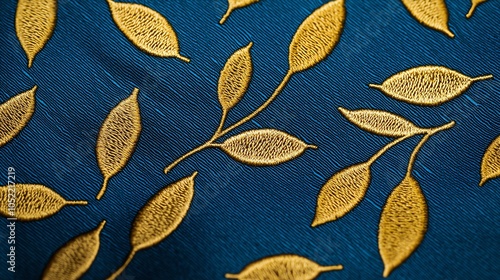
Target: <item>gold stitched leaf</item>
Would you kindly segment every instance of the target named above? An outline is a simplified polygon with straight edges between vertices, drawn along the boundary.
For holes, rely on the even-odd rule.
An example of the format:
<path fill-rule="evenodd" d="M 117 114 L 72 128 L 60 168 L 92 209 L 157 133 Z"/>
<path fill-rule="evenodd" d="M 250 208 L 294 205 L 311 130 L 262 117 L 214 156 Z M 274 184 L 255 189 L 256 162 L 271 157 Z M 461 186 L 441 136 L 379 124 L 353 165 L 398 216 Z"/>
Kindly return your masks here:
<path fill-rule="evenodd" d="M 33 115 L 35 108 L 35 93 L 38 86 L 34 86 L 33 88 L 17 95 L 0 105 L 0 147 L 13 139 L 27 124 Z"/>
<path fill-rule="evenodd" d="M 229 138 L 223 143 L 218 145 L 221 149 L 234 159 L 243 163 L 251 165 L 264 166 L 276 165 L 293 159 L 301 155 L 308 148 L 316 149 L 317 147 L 313 145 L 309 145 L 291 135 L 281 131 L 273 129 L 259 129 L 257 130 L 250 130 Z"/>
<path fill-rule="evenodd" d="M 344 4 L 344 0 L 336 0 L 327 3 L 316 10 L 302 22 L 292 39 L 289 50 L 289 68 L 290 72 L 294 73 L 308 69 L 326 58 L 333 50 L 336 45 L 339 41 L 343 28 L 346 14 Z"/>
<path fill-rule="evenodd" d="M 236 9 L 245 7 L 255 3 L 259 2 L 259 0 L 228 0 L 228 7 L 226 12 L 221 19 L 219 23 L 222 24 L 225 22 L 232 12 L 233 11 Z"/>
<path fill-rule="evenodd" d="M 498 138 L 494 139 L 485 152 L 482 159 L 481 170 L 481 180 L 479 185 L 481 186 L 489 180 L 500 176 L 500 137 L 496 137 Z"/>
<path fill-rule="evenodd" d="M 364 197 L 369 186 L 371 178 L 370 169 L 370 163 L 366 162 L 351 166 L 333 175 L 323 186 L 318 196 L 316 211 L 314 219 L 311 226 L 315 227 L 328 222 L 337 220 L 349 212 L 359 204 Z"/>
<path fill-rule="evenodd" d="M 186 215 L 194 195 L 194 179 L 198 172 L 194 172 L 191 176 L 183 178 L 178 181 L 173 183 L 161 190 L 149 200 L 136 216 L 131 231 L 131 243 L 132 249 L 125 263 L 114 273 L 107 280 L 114 279 L 119 276 L 130 262 L 137 251 L 153 246 L 159 243 L 172 233 L 180 224 Z"/>
<path fill-rule="evenodd" d="M 179 54 L 179 49 L 177 36 L 167 19 L 157 12 L 148 7 L 138 4 L 113 2 L 112 0 L 107 0 L 110 7 L 112 17 L 117 26 L 132 43 L 141 50 L 151 55 L 162 57 L 174 57 L 186 62 L 190 62 L 190 59 Z"/>
<path fill-rule="evenodd" d="M 466 13 L 466 18 L 468 18 L 472 17 L 473 14 L 478 5 L 487 1 L 489 0 L 471 0 L 471 6 L 467 14 Z"/>
<path fill-rule="evenodd" d="M 224 112 L 226 112 L 236 105 L 241 100 L 248 88 L 252 74 L 252 62 L 250 53 L 250 49 L 253 43 L 250 43 L 246 46 L 236 51 L 227 61 L 221 72 L 218 84 L 218 98 Z"/>
<path fill-rule="evenodd" d="M 369 86 L 380 90 L 385 94 L 392 98 L 409 103 L 418 105 L 429 106 L 439 105 L 452 99 L 457 97 L 467 90 L 474 82 L 493 78 L 493 75 L 486 75 L 473 78 L 464 75 L 458 72 L 442 66 L 420 66 L 397 73 L 385 80 L 382 85 L 369 84 Z"/>
<path fill-rule="evenodd" d="M 106 118 L 99 132 L 96 149 L 97 160 L 100 169 L 104 177 L 104 181 L 101 189 L 97 197 L 99 200 L 103 195 L 107 186 L 108 180 L 123 169 L 132 155 L 140 135 L 141 129 L 141 121 L 139 105 L 137 100 L 139 89 L 134 88 L 131 96 L 119 103 L 109 114 Z"/>
<path fill-rule="evenodd" d="M 272 280 L 281 280 L 285 279 L 290 280 L 296 279 L 299 280 L 311 280 L 316 278 L 321 273 L 331 271 L 340 270 L 344 269 L 342 265 L 326 266 L 322 266 L 302 256 L 290 254 L 284 254 L 282 255 L 271 256 L 256 261 L 248 265 L 238 274 L 227 274 L 224 276 L 228 279 L 251 280 L 261 279 Z"/>
<path fill-rule="evenodd" d="M 68 242 L 54 253 L 44 271 L 42 278 L 44 280 L 60 279 L 69 280 L 75 280 L 80 278 L 89 269 L 96 257 L 100 246 L 100 233 L 107 221 L 102 221 L 98 226 L 98 227 L 91 231 L 78 236 Z"/>
<path fill-rule="evenodd" d="M 350 111 L 339 106 L 339 110 L 343 116 L 355 125 L 364 130 L 378 135 L 390 137 L 402 137 L 408 135 L 420 134 L 426 132 L 426 130 L 417 126 L 411 122 L 398 115 L 386 111 L 363 109 Z"/>
<path fill-rule="evenodd" d="M 380 254 L 385 265 L 383 276 L 388 277 L 391 272 L 405 261 L 415 250 L 423 240 L 427 228 L 428 218 L 428 211 L 424 195 L 421 190 L 417 181 L 410 176 L 406 176 L 403 180 L 392 192 L 387 200 L 382 212 L 379 227 L 378 241 Z"/>
<path fill-rule="evenodd" d="M 62 207 L 69 205 L 87 205 L 87 201 L 68 201 L 55 192 L 51 189 L 45 186 L 37 184 L 18 184 L 10 185 L 0 187 L 0 200 L 1 204 L 0 209 L 0 215 L 6 217 L 15 217 L 21 221 L 31 221 L 40 220 L 51 216 L 60 211 Z"/>
<path fill-rule="evenodd" d="M 449 29 L 448 24 L 448 13 L 446 5 L 444 0 L 402 0 L 403 3 L 412 16 L 419 22 L 423 25 L 442 32 L 452 38 L 455 36 Z"/>
<path fill-rule="evenodd" d="M 56 24 L 57 8 L 57 0 L 18 0 L 15 22 L 16 33 L 21 45 L 27 56 L 28 60 L 28 67 L 31 67 L 35 57 L 43 48 L 52 35 Z"/>

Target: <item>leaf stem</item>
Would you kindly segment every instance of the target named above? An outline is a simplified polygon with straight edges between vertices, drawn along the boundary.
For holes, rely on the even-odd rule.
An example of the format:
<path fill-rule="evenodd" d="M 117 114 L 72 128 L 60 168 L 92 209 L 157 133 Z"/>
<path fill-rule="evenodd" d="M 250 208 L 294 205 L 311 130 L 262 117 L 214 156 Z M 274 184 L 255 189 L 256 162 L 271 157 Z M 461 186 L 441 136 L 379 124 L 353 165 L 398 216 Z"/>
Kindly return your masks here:
<path fill-rule="evenodd" d="M 117 270 L 110 276 L 105 280 L 113 280 L 115 279 L 122 273 L 132 260 L 136 252 L 136 250 L 132 249 L 132 250 L 129 254 L 126 260 L 121 267 Z"/>
<path fill-rule="evenodd" d="M 232 11 L 232 9 L 230 8 L 228 8 L 223 16 L 219 22 L 220 25 L 221 23 L 221 25 L 227 20 L 230 15 Z"/>
<path fill-rule="evenodd" d="M 343 266 L 341 265 L 334 265 L 330 266 L 321 266 L 320 271 L 321 272 L 325 272 L 338 270 L 342 270 L 343 268 Z"/>
<path fill-rule="evenodd" d="M 226 273 L 225 276 L 225 278 L 230 279 L 238 279 L 239 275 L 237 274 Z"/>
<path fill-rule="evenodd" d="M 375 161 L 388 150 L 399 143 L 409 138 L 414 136 L 416 134 L 411 134 L 401 137 L 398 138 L 389 143 L 381 149 L 376 153 L 367 161 L 368 165 L 371 165 Z"/>
<path fill-rule="evenodd" d="M 65 205 L 87 205 L 88 203 L 88 201 L 67 201 L 66 200 Z"/>
<path fill-rule="evenodd" d="M 472 78 L 471 79 L 473 82 L 485 80 L 492 79 L 493 77 L 493 75 L 489 74 L 487 75 L 485 75 Z"/>
<path fill-rule="evenodd" d="M 408 166 L 406 174 L 406 178 L 411 176 L 411 172 L 413 168 L 416 157 L 419 151 L 423 145 L 430 137 L 436 133 L 450 128 L 454 126 L 456 122 L 452 121 L 451 122 L 441 126 L 429 129 L 425 135 L 417 145 L 414 149 L 410 157 Z"/>
<path fill-rule="evenodd" d="M 104 176 L 104 180 L 101 188 L 97 196 L 96 197 L 97 200 L 100 200 L 104 194 L 106 190 L 108 183 L 108 182 L 110 178 L 106 176 L 105 178 Z"/>
<path fill-rule="evenodd" d="M 217 147 L 221 145 L 214 142 L 217 141 L 216 140 L 238 127 L 252 119 L 269 106 L 272 101 L 279 95 L 290 79 L 294 73 L 289 70 L 283 79 L 273 93 L 261 106 L 256 109 L 251 113 L 234 124 L 225 129 L 223 127 L 225 120 L 227 116 L 227 112 L 223 111 L 223 112 L 219 126 L 210 140 L 201 145 L 185 154 L 176 160 L 164 169 L 165 174 L 172 170 L 175 166 L 188 157 L 206 148 L 213 147 Z"/>

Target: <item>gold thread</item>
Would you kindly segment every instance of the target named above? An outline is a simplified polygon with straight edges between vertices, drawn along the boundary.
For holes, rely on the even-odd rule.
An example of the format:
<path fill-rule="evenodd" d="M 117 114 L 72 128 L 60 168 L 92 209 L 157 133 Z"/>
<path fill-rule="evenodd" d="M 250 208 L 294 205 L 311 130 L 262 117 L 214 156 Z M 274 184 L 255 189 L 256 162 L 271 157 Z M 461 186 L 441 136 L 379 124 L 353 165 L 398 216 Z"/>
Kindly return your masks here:
<path fill-rule="evenodd" d="M 236 105 L 243 97 L 249 86 L 252 74 L 252 63 L 250 51 L 253 44 L 251 41 L 247 46 L 236 51 L 227 61 L 220 74 L 218 85 L 218 98 L 223 110 L 223 114 L 226 115 L 228 111 Z M 222 120 L 220 125 L 223 125 Z"/>
<path fill-rule="evenodd" d="M 282 279 L 290 279 L 311 280 L 316 278 L 321 273 L 331 271 L 343 270 L 343 265 L 322 266 L 302 256 L 290 254 L 284 254 L 282 255 L 278 255 L 266 257 L 256 261 L 246 266 L 240 273 L 236 274 L 228 273 L 224 276 L 228 279 L 250 280 L 261 279 L 277 280 Z"/>
<path fill-rule="evenodd" d="M 339 41 L 342 33 L 345 20 L 345 13 L 344 0 L 337 0 L 326 3 L 316 10 L 309 16 L 301 24 L 293 37 L 289 50 L 289 63 L 290 71 L 294 73 L 305 70 L 315 65 L 327 57 L 333 50 Z"/>
<path fill-rule="evenodd" d="M 137 144 L 141 130 L 141 121 L 139 105 L 137 100 L 139 89 L 135 88 L 130 96 L 121 102 L 115 107 L 111 111 L 106 118 L 99 132 L 96 148 L 97 161 L 104 178 L 104 182 L 96 199 L 101 199 L 107 187 L 108 180 L 123 169 L 132 155 Z"/>
<path fill-rule="evenodd" d="M 317 149 L 316 146 L 307 144 L 297 138 L 279 130 L 271 129 L 258 129 L 244 132 L 228 139 L 224 143 L 215 146 L 219 147 L 226 153 L 234 159 L 246 164 L 260 166 L 268 166 L 275 165 L 289 161 L 303 154 L 307 148 Z"/>
<path fill-rule="evenodd" d="M 294 73 L 304 70 L 318 63 L 327 57 L 332 51 L 339 39 L 343 27 L 343 23 L 345 16 L 344 0 L 337 0 L 328 3 L 319 8 L 308 17 L 304 21 L 299 27 L 291 42 L 290 47 L 289 61 L 291 61 L 290 67 L 285 76 L 273 93 L 263 104 L 248 115 L 227 128 L 222 129 L 227 114 L 223 112 L 220 124 L 210 139 L 204 143 L 183 155 L 165 168 L 163 172 L 167 173 L 183 160 L 192 155 L 206 148 L 217 146 L 214 142 L 229 132 L 247 122 L 256 116 L 271 104 L 281 92 L 288 82 Z M 298 58 L 305 54 L 309 55 L 305 60 Z M 322 35 L 320 31 L 328 33 Z M 333 41 L 324 41 L 329 38 Z M 316 53 L 316 55 L 310 56 L 311 53 Z M 299 56 L 296 60 L 294 56 Z M 320 27 L 325 29 L 319 30 Z M 329 36 L 334 33 L 333 37 Z"/>
<path fill-rule="evenodd" d="M 447 35 L 452 38 L 455 36 L 449 29 L 448 24 L 448 11 L 444 0 L 402 0 L 403 4 L 414 18 L 420 23 L 435 30 L 439 31 Z"/>
<path fill-rule="evenodd" d="M 43 273 L 42 279 L 45 280 L 59 279 L 72 280 L 80 279 L 90 267 L 96 258 L 100 245 L 100 234 L 106 223 L 105 219 L 93 230 L 78 236 L 69 241 L 63 246 L 57 250 L 51 258 Z"/>
<path fill-rule="evenodd" d="M 172 27 L 165 17 L 148 7 L 138 4 L 115 2 L 111 0 L 107 0 L 110 8 L 112 17 L 117 26 L 132 43 L 141 50 L 151 55 L 165 58 L 170 57 L 176 58 L 189 63 L 190 59 L 179 54 L 179 48 L 177 35 Z"/>
<path fill-rule="evenodd" d="M 18 0 L 18 3 L 16 11 L 15 23 L 16 33 L 22 47 L 28 59 L 28 68 L 32 66 L 35 57 L 44 47 L 50 38 L 54 30 L 56 24 L 57 10 L 57 0 Z"/>
<path fill-rule="evenodd" d="M 19 94 L 11 98 L 2 104 L 0 104 L 0 147 L 1 147 L 16 137 L 27 124 L 32 117 L 35 110 L 36 101 L 35 98 L 35 93 L 38 86 L 35 86 L 29 90 Z"/>
<path fill-rule="evenodd" d="M 188 212 L 194 193 L 194 179 L 198 172 L 194 172 L 191 176 L 183 178 L 178 181 L 173 183 L 161 190 L 150 199 L 137 214 L 132 226 L 130 239 L 132 248 L 123 265 L 110 276 L 106 279 L 112 280 L 119 276 L 129 264 L 137 251 L 151 247 L 159 243 L 171 234 L 180 224 Z"/>
<path fill-rule="evenodd" d="M 473 78 L 464 75 L 454 70 L 441 66 L 420 66 L 414 68 L 408 69 L 391 76 L 380 85 L 373 84 L 369 84 L 370 87 L 378 89 L 388 96 L 397 100 L 417 105 L 426 106 L 436 106 L 455 98 L 465 92 L 474 82 L 493 78 L 493 75 L 486 75 Z"/>
<path fill-rule="evenodd" d="M 219 22 L 221 25 L 226 21 L 232 12 L 236 9 L 242 8 L 258 2 L 260 1 L 258 0 L 228 0 L 228 7 L 225 13 Z"/>
<path fill-rule="evenodd" d="M 37 184 L 21 184 L 19 183 L 15 185 L 15 193 L 7 186 L 0 187 L 0 198 L 1 204 L 0 211 L 0 215 L 6 217 L 14 217 L 21 221 L 35 221 L 50 217 L 60 211 L 64 206 L 71 205 L 87 205 L 87 201 L 67 201 L 57 193 L 45 186 Z M 8 202 L 14 195 L 16 202 L 15 207 L 11 207 Z"/>
<path fill-rule="evenodd" d="M 428 210 L 424 195 L 421 190 L 417 181 L 411 175 L 407 175 L 403 180 L 390 194 L 383 208 L 380 220 L 378 237 L 379 249 L 384 265 L 383 277 L 388 277 L 391 272 L 405 261 L 415 250 L 420 244 L 424 238 L 428 222 Z"/>
<path fill-rule="evenodd" d="M 378 135 L 390 137 L 401 137 L 409 135 L 421 134 L 425 132 L 425 129 L 419 127 L 408 120 L 398 115 L 388 112 L 380 110 L 373 110 L 367 109 L 353 110 L 351 111 L 341 107 L 337 108 L 345 118 L 355 125 L 364 130 Z"/>
<path fill-rule="evenodd" d="M 482 158 L 481 169 L 481 180 L 478 186 L 483 186 L 488 180 L 496 178 L 500 176 L 500 135 L 490 143 L 484 154 Z"/>
<path fill-rule="evenodd" d="M 466 13 L 466 18 L 471 18 L 478 5 L 483 3 L 489 0 L 471 0 L 471 6 L 467 14 Z"/>

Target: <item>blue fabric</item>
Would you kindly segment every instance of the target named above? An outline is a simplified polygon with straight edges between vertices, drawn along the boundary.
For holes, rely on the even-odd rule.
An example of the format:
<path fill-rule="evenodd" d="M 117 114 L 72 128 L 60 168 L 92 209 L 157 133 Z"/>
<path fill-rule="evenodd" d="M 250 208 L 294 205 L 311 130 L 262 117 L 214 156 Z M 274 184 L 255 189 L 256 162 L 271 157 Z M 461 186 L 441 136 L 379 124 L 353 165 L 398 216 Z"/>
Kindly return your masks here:
<path fill-rule="evenodd" d="M 191 58 L 191 63 L 154 57 L 141 52 L 126 39 L 113 22 L 106 1 L 77 1 L 61 0 L 58 4 L 58 20 L 53 36 L 28 70 L 25 55 L 16 37 L 14 25 L 16 1 L 2 1 L 0 5 L 0 102 L 38 84 L 36 112 L 27 127 L 11 142 L 0 149 L 0 171 L 6 183 L 7 167 L 16 167 L 17 183 L 40 183 L 49 186 L 67 199 L 89 200 L 88 207 L 67 207 L 50 218 L 38 222 L 16 223 L 16 273 L 7 272 L 7 229 L 0 225 L 0 279 L 39 279 L 52 253 L 73 237 L 94 228 L 104 218 L 108 222 L 102 233 L 100 252 L 84 279 L 104 279 L 120 266 L 130 249 L 129 232 L 136 213 L 152 195 L 168 184 L 197 171 L 196 190 L 191 209 L 177 230 L 157 246 L 139 252 L 120 279 L 223 279 L 225 273 L 236 273 L 249 263 L 265 256 L 284 253 L 299 254 L 324 265 L 343 264 L 345 270 L 322 274 L 318 279 L 381 279 L 383 268 L 377 245 L 377 232 L 381 209 L 389 193 L 404 175 L 409 155 L 419 139 L 411 139 L 391 150 L 374 165 L 372 183 L 365 198 L 358 207 L 340 220 L 315 228 L 310 228 L 319 190 L 327 179 L 342 168 L 367 159 L 391 139 L 371 135 L 348 123 L 338 112 L 337 107 L 382 109 L 399 114 L 422 126 L 438 126 L 455 119 L 456 127 L 431 137 L 417 158 L 414 175 L 421 185 L 429 206 L 429 229 L 422 244 L 411 257 L 389 277 L 396 279 L 496 279 L 500 273 L 500 180 L 492 180 L 482 188 L 478 187 L 481 157 L 491 141 L 500 134 L 500 69 L 500 1 L 490 1 L 480 6 L 470 20 L 464 19 L 470 1 L 447 1 L 453 39 L 419 24 L 406 10 L 400 1 L 346 1 L 347 17 L 341 40 L 329 58 L 310 70 L 294 75 L 282 93 L 269 108 L 236 131 L 267 127 L 283 130 L 319 147 L 292 161 L 273 167 L 254 167 L 240 164 L 217 149 L 206 150 L 184 161 L 167 175 L 162 172 L 164 167 L 181 155 L 207 140 L 218 125 L 220 109 L 217 99 L 217 82 L 221 68 L 232 53 L 252 41 L 253 77 L 247 96 L 230 114 L 228 122 L 232 123 L 249 113 L 268 97 L 286 73 L 289 43 L 296 29 L 307 16 L 324 2 L 319 0 L 266 1 L 235 11 L 224 25 L 217 24 L 227 5 L 226 1 L 139 1 L 167 17 L 177 33 L 182 54 Z M 493 74 L 496 79 L 476 83 L 461 97 L 437 107 L 418 107 L 391 99 L 378 91 L 367 87 L 367 83 L 380 83 L 393 74 L 409 68 L 426 64 L 443 65 L 471 76 Z M 94 153 L 97 133 L 109 110 L 130 94 L 138 86 L 143 129 L 136 151 L 123 171 L 112 179 L 102 200 L 94 200 L 103 180 Z"/>

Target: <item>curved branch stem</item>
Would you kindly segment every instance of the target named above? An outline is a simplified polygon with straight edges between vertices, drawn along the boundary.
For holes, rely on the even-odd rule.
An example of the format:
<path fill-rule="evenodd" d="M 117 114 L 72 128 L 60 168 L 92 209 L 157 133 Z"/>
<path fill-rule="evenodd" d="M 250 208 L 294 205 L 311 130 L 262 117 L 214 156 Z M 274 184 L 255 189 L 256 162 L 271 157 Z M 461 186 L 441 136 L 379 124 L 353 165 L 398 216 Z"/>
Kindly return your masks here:
<path fill-rule="evenodd" d="M 450 128 L 454 126 L 456 122 L 452 121 L 449 123 L 445 124 L 445 125 L 433 128 L 427 130 L 427 132 L 425 135 L 417 145 L 414 149 L 410 157 L 409 162 L 407 169 L 406 176 L 407 177 L 411 176 L 411 172 L 413 168 L 416 157 L 419 151 L 423 145 L 430 137 L 436 133 Z"/>
<path fill-rule="evenodd" d="M 389 143 L 372 156 L 367 162 L 370 166 L 375 161 L 388 150 L 399 143 L 409 138 L 414 136 L 414 134 L 410 134 L 396 139 Z"/>
<path fill-rule="evenodd" d="M 270 97 L 259 107 L 251 113 L 234 124 L 223 130 L 224 123 L 226 119 L 227 115 L 227 111 L 223 111 L 220 123 L 217 129 L 211 139 L 194 149 L 185 154 L 176 160 L 164 169 L 165 174 L 172 170 L 175 166 L 188 157 L 206 148 L 220 146 L 220 144 L 215 143 L 216 140 L 250 120 L 256 116 L 271 104 L 281 92 L 288 82 L 293 74 L 293 72 L 289 70 L 281 82 Z"/>

